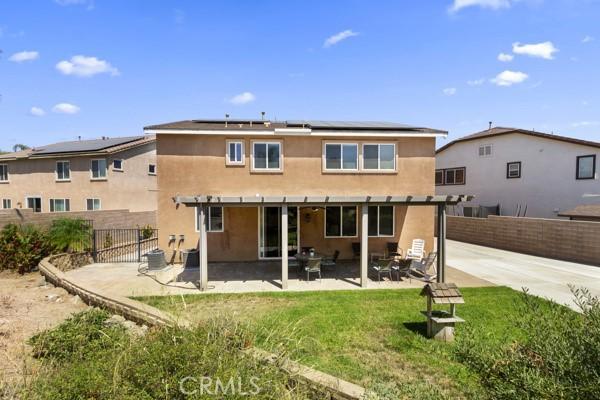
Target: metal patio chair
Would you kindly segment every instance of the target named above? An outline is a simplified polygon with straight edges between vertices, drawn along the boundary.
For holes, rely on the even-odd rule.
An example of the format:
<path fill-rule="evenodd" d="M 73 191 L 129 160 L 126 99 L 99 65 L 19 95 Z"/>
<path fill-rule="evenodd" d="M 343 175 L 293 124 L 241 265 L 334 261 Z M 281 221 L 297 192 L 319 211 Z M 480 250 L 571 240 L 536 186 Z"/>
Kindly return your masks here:
<path fill-rule="evenodd" d="M 307 277 L 307 281 L 310 281 L 310 273 L 314 273 L 318 275 L 320 282 L 321 280 L 321 258 L 310 258 L 307 260 L 307 264 L 305 268 L 306 273 Z"/>
<path fill-rule="evenodd" d="M 407 274 L 409 278 L 412 278 L 426 282 L 431 282 L 435 280 L 436 276 L 435 263 L 437 256 L 437 252 L 431 252 L 427 257 L 420 261 L 416 260 L 412 260 Z M 434 274 L 428 274 L 429 269 L 433 267 L 434 271 Z"/>
<path fill-rule="evenodd" d="M 389 277 L 390 281 L 392 281 L 392 267 L 394 264 L 395 259 L 386 259 L 382 258 L 373 262 L 372 268 L 377 272 L 378 276 L 378 281 L 381 282 L 381 275 L 386 273 Z"/>

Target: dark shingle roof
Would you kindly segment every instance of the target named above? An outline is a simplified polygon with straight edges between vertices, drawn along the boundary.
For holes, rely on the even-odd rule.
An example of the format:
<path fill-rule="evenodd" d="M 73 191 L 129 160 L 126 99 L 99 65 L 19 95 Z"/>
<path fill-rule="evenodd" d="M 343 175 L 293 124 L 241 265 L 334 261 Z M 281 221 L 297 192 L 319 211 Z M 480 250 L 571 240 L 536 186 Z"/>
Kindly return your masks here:
<path fill-rule="evenodd" d="M 551 134 L 516 128 L 500 127 L 495 127 L 490 129 L 475 133 L 455 140 L 443 146 L 436 151 L 437 154 L 457 143 L 474 140 L 482 138 L 498 136 L 506 134 L 513 134 L 513 133 L 529 135 L 546 139 L 554 140 L 600 148 L 600 142 L 596 142 L 569 137 Z"/>

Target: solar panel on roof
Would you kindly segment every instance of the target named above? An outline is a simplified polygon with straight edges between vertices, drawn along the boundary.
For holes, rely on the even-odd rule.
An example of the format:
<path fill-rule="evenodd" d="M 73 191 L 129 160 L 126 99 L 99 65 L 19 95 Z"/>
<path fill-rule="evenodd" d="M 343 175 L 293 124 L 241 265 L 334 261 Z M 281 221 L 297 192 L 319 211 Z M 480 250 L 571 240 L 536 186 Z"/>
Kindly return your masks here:
<path fill-rule="evenodd" d="M 288 125 L 308 125 L 314 128 L 345 128 L 382 129 L 380 128 L 392 129 L 396 128 L 405 129 L 416 128 L 410 125 L 381 121 L 336 121 L 314 120 L 287 120 Z"/>
<path fill-rule="evenodd" d="M 93 151 L 97 151 L 123 144 L 124 144 L 139 140 L 143 138 L 143 136 L 135 136 L 131 137 L 123 137 L 103 139 L 74 141 L 64 142 L 52 144 L 35 149 L 32 153 L 32 155 L 47 154 L 80 152 Z"/>

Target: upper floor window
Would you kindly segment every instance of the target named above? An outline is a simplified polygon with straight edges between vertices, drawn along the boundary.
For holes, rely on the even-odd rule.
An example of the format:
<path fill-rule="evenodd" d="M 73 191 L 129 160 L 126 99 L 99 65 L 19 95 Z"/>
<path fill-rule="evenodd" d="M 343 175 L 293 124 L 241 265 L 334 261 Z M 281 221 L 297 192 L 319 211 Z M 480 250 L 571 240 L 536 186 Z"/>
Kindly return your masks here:
<path fill-rule="evenodd" d="M 357 237 L 357 208 L 354 206 L 333 206 L 325 208 L 325 237 Z"/>
<path fill-rule="evenodd" d="M 389 237 L 394 236 L 394 206 L 369 206 L 368 211 L 368 216 L 369 220 L 368 225 L 368 235 L 374 237 Z"/>
<path fill-rule="evenodd" d="M 596 169 L 596 155 L 588 155 L 584 156 L 577 156 L 577 166 L 576 179 L 595 179 Z"/>
<path fill-rule="evenodd" d="M 12 207 L 12 200 L 10 199 L 3 199 L 2 202 L 2 208 L 5 209 L 11 209 Z"/>
<path fill-rule="evenodd" d="M 440 169 L 436 170 L 436 185 L 465 185 L 466 167 L 459 167 L 461 168 L 456 168 Z"/>
<path fill-rule="evenodd" d="M 280 171 L 282 162 L 281 161 L 282 156 L 281 153 L 281 142 L 253 142 L 252 166 L 253 170 L 276 171 Z"/>
<path fill-rule="evenodd" d="M 56 180 L 61 181 L 66 181 L 70 180 L 70 162 L 68 161 L 57 161 L 56 164 Z"/>
<path fill-rule="evenodd" d="M 8 182 L 9 180 L 8 169 L 8 165 L 6 164 L 0 164 L 0 182 Z"/>
<path fill-rule="evenodd" d="M 521 178 L 521 162 L 510 162 L 508 163 L 507 164 L 507 179 Z"/>
<path fill-rule="evenodd" d="M 237 140 L 229 140 L 225 143 L 227 143 L 227 165 L 244 165 L 244 142 Z"/>
<path fill-rule="evenodd" d="M 358 168 L 358 144 L 354 143 L 326 143 L 324 151 L 325 165 L 325 170 L 345 170 L 356 171 Z"/>
<path fill-rule="evenodd" d="M 151 175 L 156 175 L 156 165 L 154 164 L 149 164 L 148 167 L 148 174 Z"/>
<path fill-rule="evenodd" d="M 68 199 L 50 199 L 50 212 L 66 212 L 70 211 L 70 200 Z"/>
<path fill-rule="evenodd" d="M 101 209 L 101 200 L 98 198 L 89 198 L 91 199 L 86 199 L 86 210 L 89 211 L 96 211 Z"/>
<path fill-rule="evenodd" d="M 105 179 L 107 176 L 107 164 L 105 159 L 95 159 L 91 161 L 91 175 L 92 179 Z"/>
<path fill-rule="evenodd" d="M 487 157 L 492 155 L 492 145 L 490 144 L 486 144 L 488 145 L 483 145 L 479 146 L 479 148 L 478 153 L 480 157 Z"/>
<path fill-rule="evenodd" d="M 206 222 L 206 232 L 223 232 L 224 228 L 223 207 L 214 206 L 212 207 L 208 207 L 207 210 L 205 224 Z M 200 219 L 199 207 L 196 207 L 196 230 L 198 233 L 200 226 Z"/>
<path fill-rule="evenodd" d="M 123 171 L 123 160 L 121 159 L 116 159 L 114 160 L 113 161 L 113 170 L 118 171 Z"/>
<path fill-rule="evenodd" d="M 363 170 L 395 170 L 395 144 L 363 144 Z"/>

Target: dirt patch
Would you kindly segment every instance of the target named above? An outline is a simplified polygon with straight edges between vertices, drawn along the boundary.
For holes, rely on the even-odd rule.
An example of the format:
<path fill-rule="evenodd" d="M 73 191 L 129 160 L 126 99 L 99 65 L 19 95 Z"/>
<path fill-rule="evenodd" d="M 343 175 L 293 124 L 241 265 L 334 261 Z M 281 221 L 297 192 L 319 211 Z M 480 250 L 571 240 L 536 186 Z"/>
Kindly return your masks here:
<path fill-rule="evenodd" d="M 72 296 L 63 289 L 55 287 L 50 284 L 44 284 L 42 277 L 39 273 L 32 273 L 21 275 L 3 270 L 0 274 L 0 360 L 4 360 L 0 364 L 0 390 L 3 383 L 13 382 L 22 376 L 25 371 L 31 371 L 33 365 L 29 356 L 29 348 L 26 344 L 27 339 L 39 331 L 56 326 L 71 314 L 84 310 L 88 307 L 76 296 Z"/>

